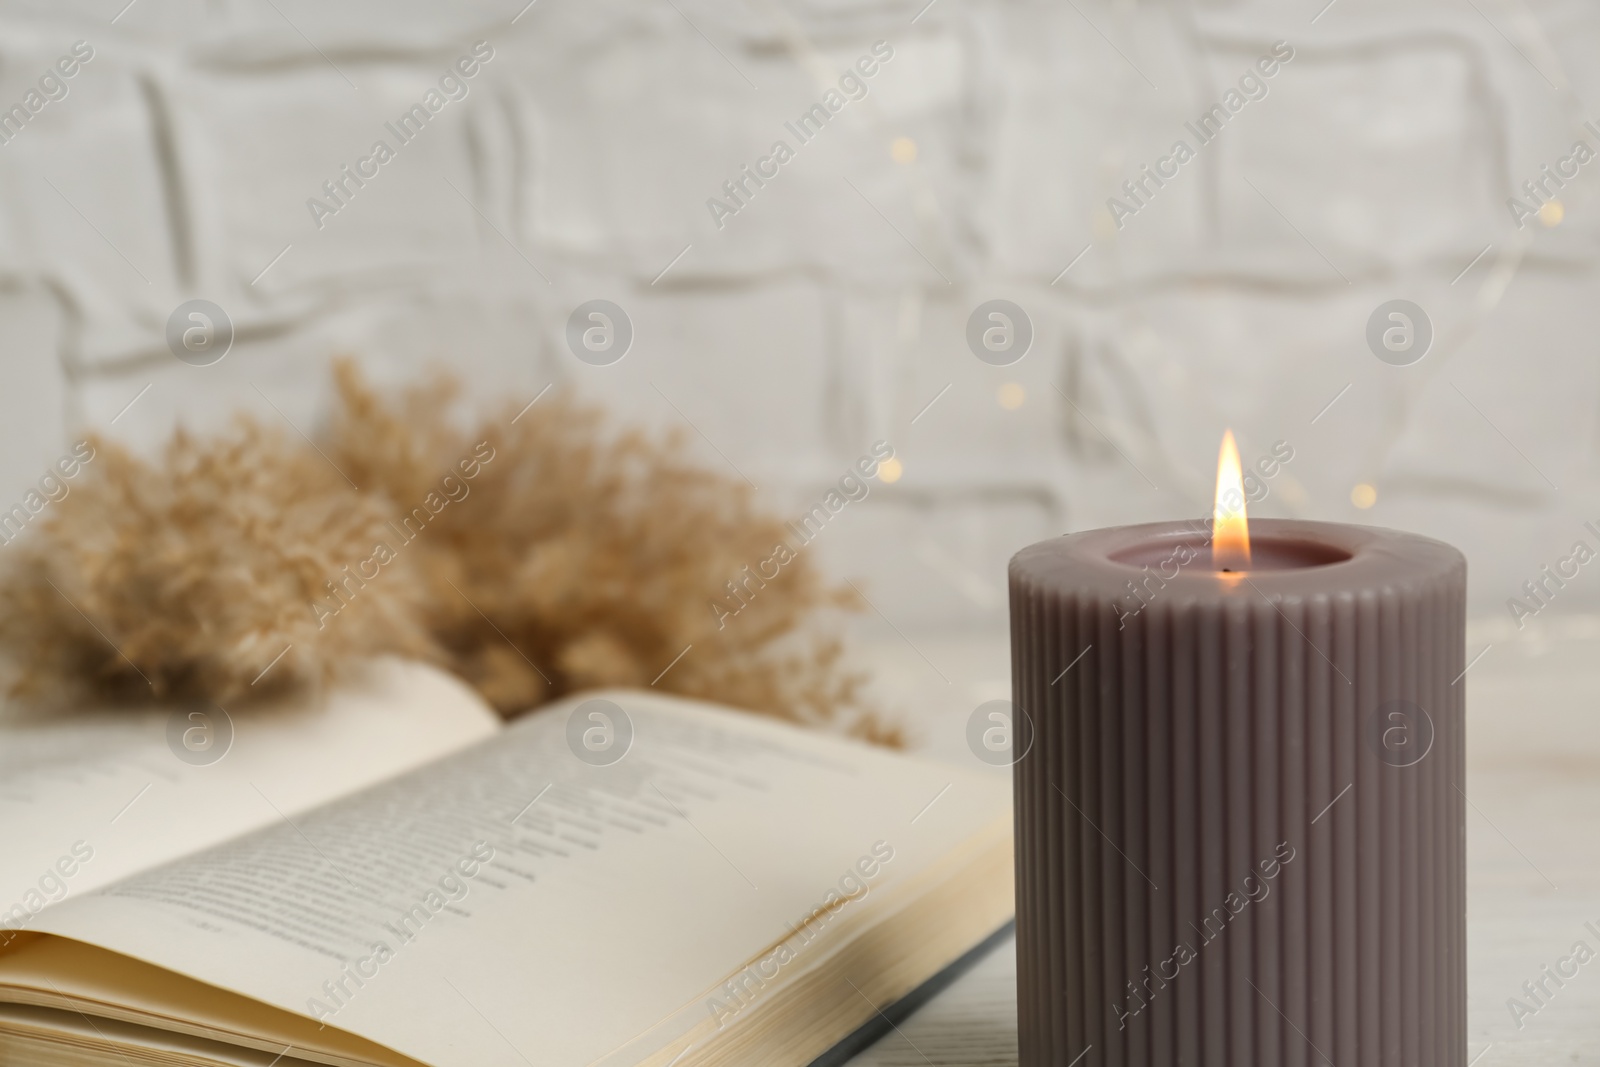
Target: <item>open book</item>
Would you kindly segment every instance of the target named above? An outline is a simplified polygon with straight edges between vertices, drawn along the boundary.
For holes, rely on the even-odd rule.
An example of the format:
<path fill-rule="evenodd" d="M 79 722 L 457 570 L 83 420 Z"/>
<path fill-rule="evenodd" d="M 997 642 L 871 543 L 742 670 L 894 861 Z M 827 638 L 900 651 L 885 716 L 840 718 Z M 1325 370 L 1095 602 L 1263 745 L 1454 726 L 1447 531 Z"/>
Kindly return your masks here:
<path fill-rule="evenodd" d="M 469 689 L 427 668 L 392 661 L 318 707 L 241 718 L 226 757 L 198 767 L 168 751 L 169 717 L 93 732 L 78 723 L 0 724 L 0 927 L 0 982 L 0 1063 L 390 1067 L 805 1065 L 834 1049 L 1005 925 L 1013 910 L 1010 792 L 1006 779 L 923 761 L 693 701 L 628 690 L 585 694 L 550 705 L 502 729 Z"/>

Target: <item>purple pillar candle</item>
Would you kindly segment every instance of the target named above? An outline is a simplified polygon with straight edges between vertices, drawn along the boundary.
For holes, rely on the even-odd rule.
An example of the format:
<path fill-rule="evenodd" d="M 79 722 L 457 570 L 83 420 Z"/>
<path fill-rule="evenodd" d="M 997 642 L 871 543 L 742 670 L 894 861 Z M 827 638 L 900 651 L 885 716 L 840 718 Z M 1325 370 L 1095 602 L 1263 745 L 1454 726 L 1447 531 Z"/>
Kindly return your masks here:
<path fill-rule="evenodd" d="M 1015 768 L 1018 998 L 1020 1067 L 1175 1067 L 1466 1067 L 1463 694 L 1465 559 L 1446 543 L 1404 533 L 1342 524 L 1259 520 L 1251 523 L 1248 564 L 1230 572 L 1214 565 L 1209 523 L 1167 523 L 1099 530 L 1037 543 L 1016 554 L 1009 567 L 1017 762 Z"/>

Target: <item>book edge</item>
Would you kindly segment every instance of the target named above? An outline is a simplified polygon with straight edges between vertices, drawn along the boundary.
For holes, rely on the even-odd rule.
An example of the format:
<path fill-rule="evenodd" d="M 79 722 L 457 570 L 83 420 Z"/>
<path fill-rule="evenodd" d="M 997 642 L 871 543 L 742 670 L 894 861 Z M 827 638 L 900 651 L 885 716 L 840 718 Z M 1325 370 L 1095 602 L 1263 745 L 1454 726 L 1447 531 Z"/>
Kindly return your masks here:
<path fill-rule="evenodd" d="M 941 970 L 904 996 L 883 1008 L 854 1031 L 810 1063 L 807 1067 L 842 1067 L 880 1040 L 975 966 L 1015 933 L 1015 919 L 1012 918 Z"/>

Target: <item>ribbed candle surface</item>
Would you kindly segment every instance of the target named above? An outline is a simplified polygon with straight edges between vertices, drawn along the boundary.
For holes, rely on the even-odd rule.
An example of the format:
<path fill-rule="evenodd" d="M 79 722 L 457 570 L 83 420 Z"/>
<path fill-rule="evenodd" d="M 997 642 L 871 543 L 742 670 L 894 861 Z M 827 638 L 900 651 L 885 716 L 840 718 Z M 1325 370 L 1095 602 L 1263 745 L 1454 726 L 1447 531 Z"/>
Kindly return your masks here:
<path fill-rule="evenodd" d="M 1160 524 L 1088 532 L 1036 544 L 1016 554 L 1009 568 L 1017 760 L 1015 767 L 1019 1039 L 1021 1067 L 1266 1067 L 1466 1067 L 1463 684 L 1465 560 L 1454 548 L 1430 539 L 1376 528 L 1258 519 L 1250 524 L 1257 568 L 1236 576 L 1211 570 L 1207 524 Z"/>

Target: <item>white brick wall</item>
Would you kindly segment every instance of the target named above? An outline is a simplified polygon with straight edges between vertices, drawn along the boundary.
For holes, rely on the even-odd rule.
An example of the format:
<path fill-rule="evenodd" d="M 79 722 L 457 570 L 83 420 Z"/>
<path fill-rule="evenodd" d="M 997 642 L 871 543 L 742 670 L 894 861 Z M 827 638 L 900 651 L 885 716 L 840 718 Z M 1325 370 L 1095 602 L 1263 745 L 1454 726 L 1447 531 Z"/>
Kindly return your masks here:
<path fill-rule="evenodd" d="M 533 395 L 551 380 L 574 381 L 630 418 L 680 422 L 664 393 L 784 511 L 795 509 L 879 436 L 896 444 L 907 474 L 849 513 L 822 549 L 837 572 L 863 579 L 884 612 L 907 627 L 1000 622 L 1005 558 L 1024 543 L 1065 529 L 1206 512 L 1217 437 L 1230 424 L 1249 457 L 1286 438 L 1297 452 L 1262 511 L 1405 526 L 1454 540 L 1470 554 L 1475 604 L 1490 615 L 1600 514 L 1594 288 L 1598 164 L 1563 189 L 1561 225 L 1515 230 L 1504 199 L 1582 135 L 1600 17 L 1586 4 L 1343 0 L 1310 3 L 1160 4 L 967 0 L 787 3 L 613 2 L 510 4 L 180 2 L 94 3 L 13 3 L 0 13 L 0 107 L 9 107 L 74 40 L 89 40 L 96 57 L 0 154 L 1 487 L 13 495 L 84 424 L 149 443 L 178 422 L 212 426 L 237 406 L 311 425 L 325 404 L 327 357 L 354 350 L 385 379 L 447 361 L 482 399 Z M 319 231 L 304 204 L 480 38 L 496 48 L 484 71 Z M 1278 38 L 1296 57 L 1120 231 L 1104 208 L 1123 180 L 1160 156 Z M 751 164 L 877 39 L 895 51 L 854 101 L 719 230 L 704 205 L 743 164 Z M 193 295 L 217 301 L 239 329 L 233 352 L 212 368 L 178 363 L 162 338 L 168 313 Z M 600 296 L 623 305 L 637 330 L 632 352 L 612 367 L 584 366 L 565 349 L 564 322 L 574 306 Z M 1394 296 L 1422 303 L 1438 331 L 1433 351 L 1412 368 L 1380 364 L 1363 341 L 1368 314 Z M 1035 323 L 1032 352 L 1009 369 L 980 364 L 963 341 L 968 314 L 991 297 L 1020 303 Z M 1562 598 L 1561 608 L 1600 607 L 1600 581 L 1585 575 Z M 1358 512 L 1348 494 L 1358 481 L 1377 486 L 1377 507 Z M 1024 391 L 1014 411 L 997 400 L 1006 382 Z M 914 163 L 890 155 L 898 138 L 915 143 Z"/>

